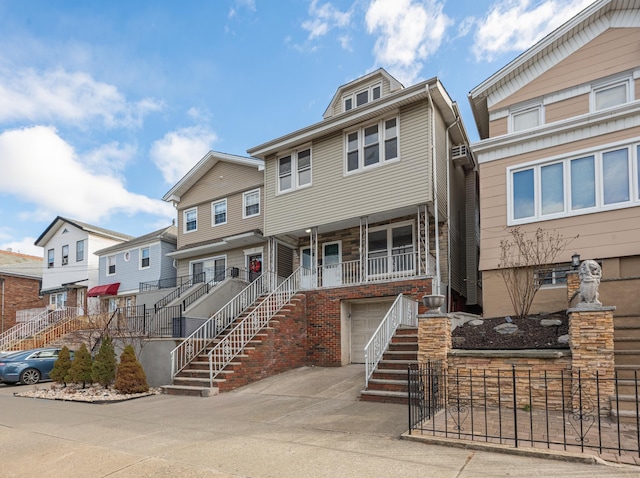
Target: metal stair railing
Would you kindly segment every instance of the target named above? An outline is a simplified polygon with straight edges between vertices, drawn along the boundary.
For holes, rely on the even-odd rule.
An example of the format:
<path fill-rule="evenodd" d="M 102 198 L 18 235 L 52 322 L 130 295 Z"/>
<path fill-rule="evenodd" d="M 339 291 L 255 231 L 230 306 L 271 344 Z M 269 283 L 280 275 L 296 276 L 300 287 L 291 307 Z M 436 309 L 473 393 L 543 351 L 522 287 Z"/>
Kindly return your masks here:
<path fill-rule="evenodd" d="M 70 317 L 74 317 L 79 315 L 83 312 L 81 308 L 73 307 L 66 307 L 61 309 L 47 310 L 34 319 L 29 321 L 18 324 L 7 331 L 0 336 L 0 350 L 11 350 L 19 344 L 27 339 L 36 335 L 54 324 Z"/>
<path fill-rule="evenodd" d="M 157 309 L 161 308 L 165 306 L 175 299 L 181 296 L 184 292 L 190 288 L 195 284 L 199 282 L 200 275 L 192 277 L 187 281 L 182 283 L 172 292 L 158 300 L 154 305 L 154 308 Z"/>
<path fill-rule="evenodd" d="M 264 273 L 251 283 L 211 317 L 175 348 L 171 352 L 171 374 L 172 378 L 183 369 L 197 356 L 202 353 L 215 337 L 232 323 L 235 319 L 258 299 L 263 294 L 270 291 L 276 281 L 275 275 L 268 273 Z"/>
<path fill-rule="evenodd" d="M 393 337 L 397 328 L 401 325 L 412 327 L 417 327 L 417 322 L 418 302 L 403 295 L 399 294 L 364 349 L 365 357 L 365 389 L 367 388 L 368 382 L 376 368 Z"/>
<path fill-rule="evenodd" d="M 213 387 L 213 381 L 231 361 L 243 351 L 248 343 L 264 328 L 275 314 L 285 305 L 290 302 L 291 298 L 300 290 L 301 269 L 299 267 L 295 272 L 280 284 L 268 295 L 239 323 L 222 338 L 208 353 L 210 380 L 210 386 Z"/>

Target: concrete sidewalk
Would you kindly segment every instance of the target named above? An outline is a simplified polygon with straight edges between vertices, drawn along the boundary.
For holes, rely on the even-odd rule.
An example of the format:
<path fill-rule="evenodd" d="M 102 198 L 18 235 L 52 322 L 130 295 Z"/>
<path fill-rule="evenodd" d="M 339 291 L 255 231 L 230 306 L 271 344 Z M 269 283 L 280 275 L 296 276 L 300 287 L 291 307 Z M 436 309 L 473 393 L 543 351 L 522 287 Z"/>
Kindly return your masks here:
<path fill-rule="evenodd" d="M 407 428 L 407 406 L 361 402 L 357 398 L 364 384 L 364 366 L 353 365 L 340 368 L 299 368 L 225 394 L 206 398 L 159 395 L 113 404 L 93 404 L 22 398 L 12 396 L 19 388 L 0 385 L 0 477 L 208 477 L 212 476 L 289 477 L 349 477 L 424 476 L 460 478 L 509 476 L 640 477 L 638 467 L 594 465 L 432 445 L 400 439 Z"/>

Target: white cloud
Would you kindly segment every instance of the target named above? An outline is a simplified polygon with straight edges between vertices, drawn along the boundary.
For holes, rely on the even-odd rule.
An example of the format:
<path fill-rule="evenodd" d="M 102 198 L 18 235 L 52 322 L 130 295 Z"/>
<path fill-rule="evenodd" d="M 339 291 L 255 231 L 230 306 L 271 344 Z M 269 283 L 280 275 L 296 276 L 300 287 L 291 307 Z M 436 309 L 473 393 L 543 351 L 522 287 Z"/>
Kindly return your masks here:
<path fill-rule="evenodd" d="M 161 109 L 163 105 L 149 98 L 131 104 L 115 86 L 97 81 L 89 74 L 80 72 L 72 73 L 59 69 L 43 72 L 27 69 L 18 70 L 3 68 L 0 72 L 0 122 L 16 121 L 43 122 L 57 121 L 83 126 L 90 121 L 100 121 L 106 127 L 124 127 L 139 126 L 144 116 L 151 112 Z"/>
<path fill-rule="evenodd" d="M 452 20 L 443 12 L 443 3 L 435 0 L 372 0 L 366 13 L 366 22 L 368 33 L 378 35 L 374 49 L 376 63 L 386 68 L 403 83 L 407 85 L 415 82 L 427 58 L 439 50 L 447 29 L 452 24 Z"/>
<path fill-rule="evenodd" d="M 473 52 L 477 60 L 493 61 L 499 56 L 507 52 L 520 51 L 527 49 L 539 40 L 591 4 L 595 0 L 545 0 L 533 2 L 529 0 L 502 0 L 493 4 L 486 17 L 479 21 L 479 25 L 475 37 Z"/>
<path fill-rule="evenodd" d="M 331 3 L 329 2 L 320 5 L 318 0 L 312 0 L 309 9 L 309 14 L 310 18 L 302 23 L 302 28 L 309 32 L 308 39 L 310 41 L 314 39 L 325 35 L 334 28 L 344 28 L 348 26 L 350 22 L 352 13 L 351 11 L 342 12 Z"/>
<path fill-rule="evenodd" d="M 165 181 L 170 184 L 174 184 L 184 176 L 211 148 L 217 137 L 215 133 L 203 127 L 190 127 L 167 133 L 162 139 L 155 142 L 152 146 L 150 153 L 152 161 L 161 172 Z"/>
<path fill-rule="evenodd" d="M 58 215 L 67 216 L 94 223 L 105 217 L 115 213 L 133 214 L 138 213 L 146 213 L 171 219 L 174 213 L 169 205 L 165 202 L 127 191 L 121 179 L 107 173 L 97 174 L 89 170 L 85 165 L 86 158 L 77 154 L 72 147 L 59 136 L 54 128 L 41 126 L 6 131 L 0 134 L 0 163 L 2 171 L 0 178 L 0 190 L 16 197 L 25 203 L 33 203 L 37 210 L 19 214 L 23 219 L 28 217 L 46 220 Z M 117 152 L 112 149 L 109 154 L 113 155 Z"/>

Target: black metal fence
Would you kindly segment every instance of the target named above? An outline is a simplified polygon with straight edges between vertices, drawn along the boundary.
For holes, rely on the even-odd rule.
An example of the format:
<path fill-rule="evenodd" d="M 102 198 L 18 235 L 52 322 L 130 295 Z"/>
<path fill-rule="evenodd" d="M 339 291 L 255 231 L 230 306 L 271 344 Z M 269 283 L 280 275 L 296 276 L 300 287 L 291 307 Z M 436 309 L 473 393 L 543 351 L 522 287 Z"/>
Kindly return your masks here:
<path fill-rule="evenodd" d="M 555 450 L 604 453 L 629 454 L 640 457 L 640 427 L 639 400 L 640 384 L 635 370 L 628 376 L 603 379 L 598 373 L 587 377 L 580 371 L 534 372 L 528 369 L 484 370 L 480 369 L 445 370 L 440 362 L 430 362 L 425 365 L 410 367 L 408 371 L 409 403 L 409 433 L 493 443 L 517 447 L 549 448 Z"/>

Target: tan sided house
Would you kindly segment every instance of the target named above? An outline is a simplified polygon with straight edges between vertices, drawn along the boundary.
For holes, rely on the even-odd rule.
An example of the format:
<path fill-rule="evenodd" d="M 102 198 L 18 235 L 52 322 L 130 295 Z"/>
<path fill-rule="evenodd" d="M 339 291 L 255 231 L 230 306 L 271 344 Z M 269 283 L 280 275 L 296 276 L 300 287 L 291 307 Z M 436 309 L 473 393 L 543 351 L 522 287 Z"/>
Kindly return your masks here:
<path fill-rule="evenodd" d="M 501 240 L 507 238 L 511 229 L 517 226 L 530 234 L 539 228 L 558 232 L 567 238 L 578 236 L 564 251 L 554 264 L 543 265 L 551 270 L 533 305 L 532 312 L 564 310 L 567 306 L 566 274 L 573 254 L 578 253 L 582 259 L 593 259 L 601 263 L 603 275 L 599 299 L 606 305 L 615 305 L 617 317 L 639 317 L 640 253 L 640 67 L 640 10 L 634 1 L 598 0 L 471 91 L 469 97 L 481 139 L 472 147 L 479 161 L 481 237 L 480 268 L 483 279 L 483 303 L 485 316 L 492 318 L 513 313 L 498 267 Z"/>

